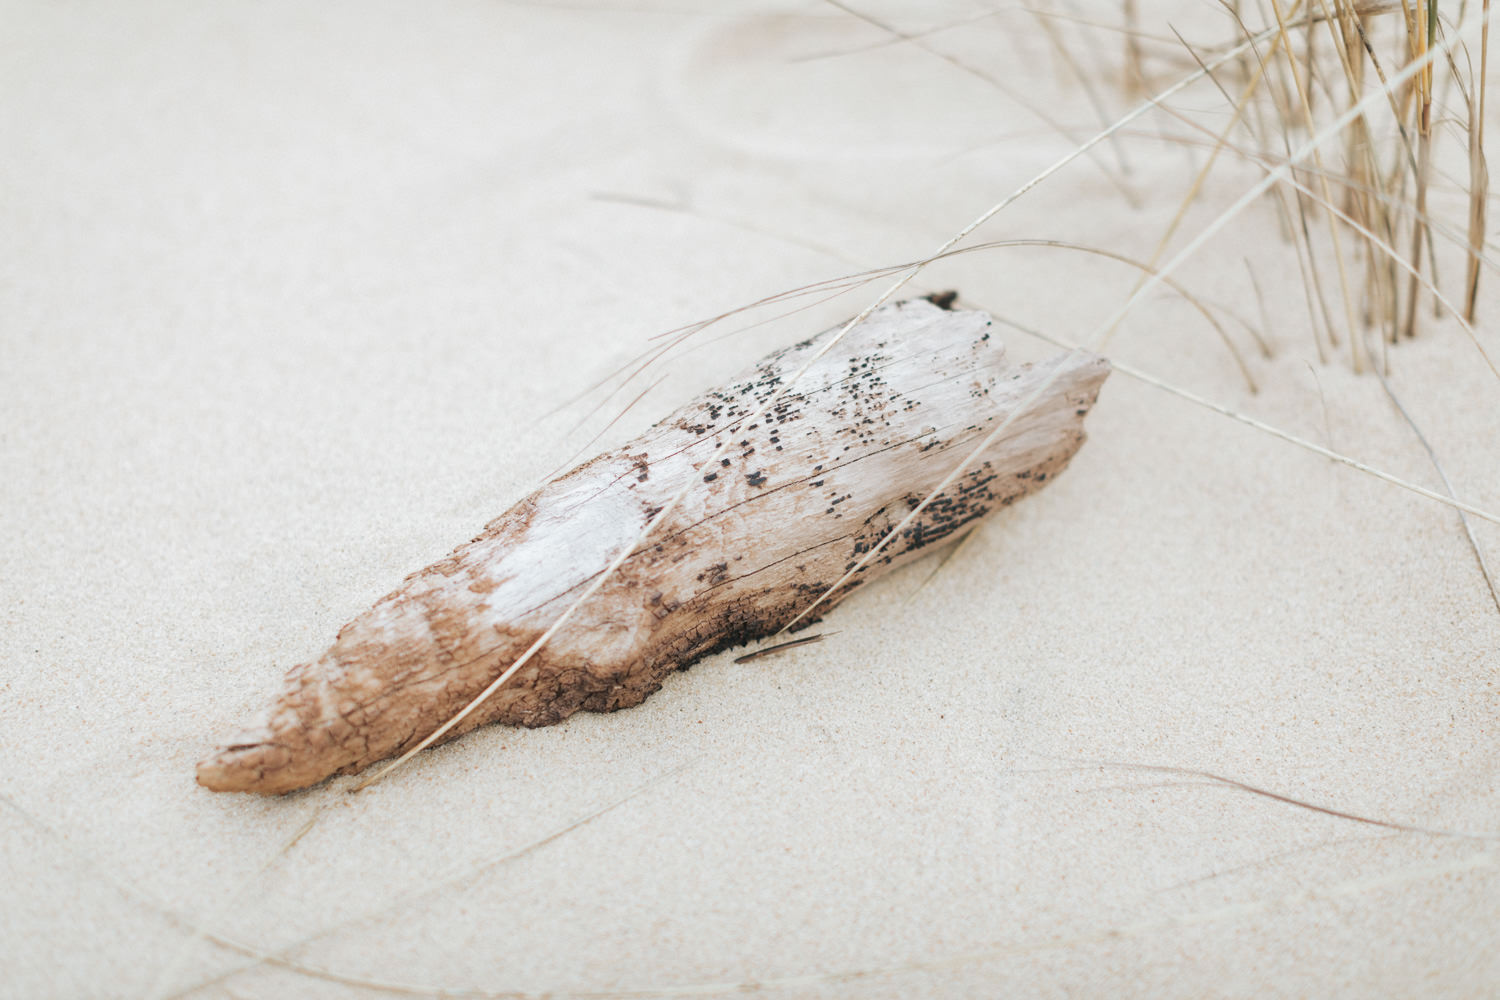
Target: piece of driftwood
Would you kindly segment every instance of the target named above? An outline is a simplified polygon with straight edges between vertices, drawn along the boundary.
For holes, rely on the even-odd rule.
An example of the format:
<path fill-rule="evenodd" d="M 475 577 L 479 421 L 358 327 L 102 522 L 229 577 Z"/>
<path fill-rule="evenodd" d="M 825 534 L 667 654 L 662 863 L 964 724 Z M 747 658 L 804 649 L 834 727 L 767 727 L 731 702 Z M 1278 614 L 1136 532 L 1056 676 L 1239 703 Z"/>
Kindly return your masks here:
<path fill-rule="evenodd" d="M 1033 365 L 1008 365 L 983 312 L 945 310 L 925 299 L 881 307 L 791 384 L 787 384 L 834 331 L 771 355 L 729 385 L 697 398 L 631 442 L 554 479 L 485 527 L 477 538 L 417 574 L 345 627 L 321 659 L 292 668 L 265 718 L 198 765 L 198 781 L 210 789 L 281 793 L 356 771 L 413 747 L 465 707 L 525 651 L 691 479 L 693 487 L 552 639 L 444 740 L 493 721 L 536 727 L 556 723 L 579 710 L 608 711 L 636 705 L 661 686 L 664 676 L 709 654 L 777 633 L 835 584 L 1050 376 L 1054 380 L 968 469 L 862 569 L 796 624 L 810 624 L 851 592 L 890 569 L 958 538 L 963 526 L 1043 486 L 1063 469 L 1084 440 L 1083 420 L 1110 368 L 1101 357 L 1076 353 Z"/>

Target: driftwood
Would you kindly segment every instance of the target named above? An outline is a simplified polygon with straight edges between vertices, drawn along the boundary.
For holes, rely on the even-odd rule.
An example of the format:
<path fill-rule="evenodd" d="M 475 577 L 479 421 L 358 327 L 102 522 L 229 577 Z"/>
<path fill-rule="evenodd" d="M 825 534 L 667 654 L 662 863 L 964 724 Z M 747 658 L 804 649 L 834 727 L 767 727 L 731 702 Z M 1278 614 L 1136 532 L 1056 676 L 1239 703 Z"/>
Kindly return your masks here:
<path fill-rule="evenodd" d="M 608 711 L 636 705 L 661 686 L 664 676 L 709 654 L 774 634 L 803 612 L 923 500 L 972 450 L 1050 376 L 1054 381 L 958 479 L 864 567 L 796 624 L 810 624 L 855 589 L 891 568 L 957 539 L 964 526 L 1044 485 L 1065 466 L 1084 440 L 1082 422 L 1110 368 L 1097 355 L 1069 354 L 1035 365 L 1008 366 L 985 313 L 945 310 L 923 299 L 878 309 L 792 384 L 786 384 L 833 331 L 768 357 L 731 384 L 701 396 L 626 445 L 556 478 L 489 524 L 477 538 L 420 572 L 345 627 L 321 659 L 292 668 L 266 718 L 198 765 L 198 782 L 212 789 L 281 793 L 362 769 L 416 745 L 473 700 L 532 644 L 691 478 L 695 485 L 563 629 L 445 739 L 495 721 L 530 726 L 554 724 L 579 710 Z M 721 435 L 730 435 L 731 446 L 715 459 Z"/>

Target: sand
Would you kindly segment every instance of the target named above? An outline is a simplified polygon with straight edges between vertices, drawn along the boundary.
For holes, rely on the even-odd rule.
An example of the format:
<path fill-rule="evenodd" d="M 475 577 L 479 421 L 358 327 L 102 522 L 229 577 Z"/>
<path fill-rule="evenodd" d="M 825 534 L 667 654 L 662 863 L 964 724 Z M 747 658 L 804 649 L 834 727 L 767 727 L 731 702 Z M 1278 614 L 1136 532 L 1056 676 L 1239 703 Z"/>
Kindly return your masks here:
<path fill-rule="evenodd" d="M 700 346 L 622 417 L 649 380 L 563 408 L 666 330 L 810 281 L 921 256 L 1070 146 L 980 79 L 822 6 L 653 1 L 632 7 L 503 3 L 19 6 L 10 9 L 0 72 L 0 274 L 0 733 L 0 995 L 19 997 L 375 997 L 392 993 L 726 995 L 749 983 L 772 997 L 1491 995 L 1500 979 L 1500 857 L 1493 839 L 1401 831 L 1316 812 L 1150 765 L 1211 772 L 1350 814 L 1437 831 L 1500 831 L 1495 721 L 1500 715 L 1500 618 L 1453 512 L 1116 374 L 1089 419 L 1090 441 L 1057 483 L 994 521 L 941 568 L 922 562 L 841 606 L 825 642 L 740 666 L 723 654 L 676 676 L 641 708 L 531 731 L 492 727 L 434 751 L 354 798 L 345 779 L 282 799 L 214 794 L 193 784 L 193 764 L 262 705 L 287 668 L 322 651 L 342 623 L 472 534 L 576 453 L 619 440 L 758 355 L 857 312 L 878 287 Z M 1108 346 L 1112 357 L 1434 489 L 1432 465 L 1373 379 L 1317 357 L 1292 253 L 1259 207 L 1181 271 L 1185 284 L 1258 320 L 1241 257 L 1254 255 L 1274 358 L 1251 357 L 1255 395 L 1195 311 L 1167 293 L 1148 295 Z M 1140 208 L 1125 204 L 1113 155 L 1073 166 L 996 220 L 983 236 L 1074 239 L 1144 255 L 1171 214 L 1195 153 L 1140 138 L 1126 150 Z M 1392 353 L 1392 382 L 1466 501 L 1500 511 L 1496 382 L 1451 319 Z M 1136 275 L 1105 262 L 1037 248 L 975 254 L 924 273 L 915 291 L 957 286 L 970 303 L 1074 341 L 1088 338 L 1130 291 Z M 1034 91 L 1079 138 L 1098 122 L 1083 92 L 1019 13 L 972 23 L 948 47 L 1034 73 Z M 957 2 L 905 15 L 910 31 L 979 10 Z M 1230 166 L 1214 191 L 1221 207 L 1259 175 Z M 1007 330 L 1018 358 L 1054 349 Z M 1491 274 L 1479 333 L 1500 311 Z M 1500 554 L 1500 529 L 1480 523 L 1480 542 Z"/>

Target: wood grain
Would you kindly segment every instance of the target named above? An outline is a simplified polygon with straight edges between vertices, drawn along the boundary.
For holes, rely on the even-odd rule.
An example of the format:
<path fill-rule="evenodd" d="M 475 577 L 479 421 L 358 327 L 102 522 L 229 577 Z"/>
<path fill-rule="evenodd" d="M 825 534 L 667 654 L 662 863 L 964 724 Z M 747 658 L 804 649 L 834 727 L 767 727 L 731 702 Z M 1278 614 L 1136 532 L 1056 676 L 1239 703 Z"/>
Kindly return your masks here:
<path fill-rule="evenodd" d="M 342 629 L 321 659 L 292 668 L 265 717 L 198 765 L 198 781 L 210 789 L 282 793 L 367 767 L 415 745 L 470 702 L 551 624 L 610 561 L 635 544 L 647 522 L 686 481 L 695 486 L 552 640 L 445 740 L 491 722 L 543 727 L 581 710 L 610 711 L 638 704 L 661 686 L 664 676 L 712 653 L 773 634 L 804 610 L 927 496 L 960 461 L 1049 377 L 1054 380 L 967 472 L 798 627 L 813 623 L 849 593 L 904 562 L 956 540 L 962 528 L 1052 481 L 1084 442 L 1083 421 L 1110 369 L 1101 357 L 1077 353 L 1034 365 L 1009 365 L 984 313 L 946 310 L 924 299 L 880 308 L 775 398 L 833 331 L 773 354 L 735 380 L 690 402 L 634 440 L 556 478 L 487 525 L 478 537 L 419 573 Z M 720 458 L 711 461 L 723 435 L 732 443 Z"/>

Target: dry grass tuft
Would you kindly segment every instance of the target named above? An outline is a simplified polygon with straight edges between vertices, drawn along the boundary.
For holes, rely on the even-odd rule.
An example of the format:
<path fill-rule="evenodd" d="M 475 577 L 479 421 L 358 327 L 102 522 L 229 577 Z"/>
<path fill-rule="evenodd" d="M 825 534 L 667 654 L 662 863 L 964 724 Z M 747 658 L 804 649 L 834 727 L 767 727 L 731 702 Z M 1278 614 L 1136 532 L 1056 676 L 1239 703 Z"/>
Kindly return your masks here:
<path fill-rule="evenodd" d="M 1293 224 L 1285 229 L 1303 263 L 1319 352 L 1341 349 L 1356 372 L 1389 364 L 1384 346 L 1419 333 L 1422 298 L 1428 297 L 1437 317 L 1453 306 L 1440 291 L 1439 264 L 1447 245 L 1465 256 L 1462 320 L 1473 323 L 1484 256 L 1488 177 L 1483 147 L 1489 3 L 1485 2 L 1477 29 L 1480 53 L 1477 68 L 1456 28 L 1468 18 L 1467 4 L 1460 4 L 1455 22 L 1444 21 L 1434 0 L 1379 2 L 1269 0 L 1269 19 L 1258 26 L 1247 23 L 1239 2 L 1227 6 L 1241 39 L 1251 42 L 1251 55 L 1213 70 L 1213 79 L 1232 104 L 1232 113 L 1158 247 L 1157 258 L 1166 250 L 1224 150 L 1265 165 L 1284 165 L 1288 174 L 1270 193 Z M 1435 166 L 1445 153 L 1461 154 L 1468 164 L 1467 186 L 1442 191 L 1442 205 L 1465 205 L 1465 225 L 1447 224 L 1435 209 Z M 1309 162 L 1293 160 L 1291 150 L 1314 136 Z M 1127 65 L 1140 63 L 1138 37 L 1127 35 Z M 1458 92 L 1457 114 L 1448 114 L 1436 94 Z M 1336 279 L 1337 299 L 1330 303 L 1330 270 Z M 1326 227 L 1326 244 L 1314 238 L 1319 226 Z M 1182 45 L 1202 65 L 1202 57 L 1183 40 Z"/>

